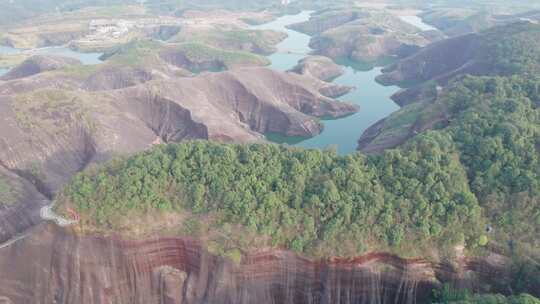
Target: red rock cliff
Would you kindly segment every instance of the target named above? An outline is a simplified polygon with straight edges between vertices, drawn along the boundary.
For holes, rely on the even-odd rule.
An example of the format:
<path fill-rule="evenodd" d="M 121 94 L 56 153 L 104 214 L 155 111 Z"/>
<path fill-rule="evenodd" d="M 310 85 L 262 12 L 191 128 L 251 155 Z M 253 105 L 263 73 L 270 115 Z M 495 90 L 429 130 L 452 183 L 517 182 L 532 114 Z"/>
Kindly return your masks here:
<path fill-rule="evenodd" d="M 68 229 L 60 228 L 50 224 L 44 224 L 34 228 L 27 237 L 0 251 L 0 303 L 32 304 L 47 303 L 71 303 L 86 304 L 109 303 L 150 304 L 205 303 L 422 303 L 427 301 L 432 290 L 441 280 L 458 282 L 474 288 L 478 281 L 488 278 L 502 279 L 507 274 L 497 268 L 501 263 L 493 260 L 463 262 L 463 267 L 457 269 L 449 264 L 435 264 L 419 259 L 403 259 L 391 254 L 375 253 L 349 259 L 309 260 L 286 251 L 275 251 L 246 254 L 239 265 L 205 252 L 196 240 L 184 238 L 151 238 L 139 241 L 127 241 L 116 237 L 94 236 L 81 236 Z"/>

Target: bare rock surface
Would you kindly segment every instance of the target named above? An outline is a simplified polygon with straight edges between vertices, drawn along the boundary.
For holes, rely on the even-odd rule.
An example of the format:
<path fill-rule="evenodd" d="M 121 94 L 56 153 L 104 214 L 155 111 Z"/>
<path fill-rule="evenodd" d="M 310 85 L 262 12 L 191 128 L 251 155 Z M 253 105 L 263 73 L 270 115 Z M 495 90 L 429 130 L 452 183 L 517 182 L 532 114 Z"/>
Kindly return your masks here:
<path fill-rule="evenodd" d="M 340 76 L 344 73 L 343 67 L 333 62 L 330 58 L 322 56 L 310 56 L 303 59 L 299 62 L 297 66 L 292 69 L 293 72 L 303 75 L 309 75 L 321 80 L 325 81 L 329 81 Z"/>
<path fill-rule="evenodd" d="M 0 239 L 9 239 L 39 221 L 39 208 L 49 204 L 42 201 L 54 196 L 72 177 L 90 164 L 103 162 L 115 155 L 127 155 L 148 149 L 156 144 L 195 139 L 205 139 L 226 142 L 264 142 L 264 134 L 270 132 L 294 136 L 313 136 L 321 132 L 322 126 L 317 117 L 338 117 L 348 115 L 358 110 L 356 106 L 327 97 L 341 94 L 345 88 L 321 81 L 310 76 L 279 72 L 264 68 L 244 68 L 218 73 L 205 73 L 192 77 L 174 77 L 174 71 L 160 65 L 155 69 L 131 67 L 116 69 L 112 65 L 75 73 L 65 70 L 52 71 L 0 83 L 0 111 L 4 114 L 0 121 L 0 163 L 7 174 L 13 175 L 30 188 L 21 193 L 36 194 L 32 198 L 6 209 L 5 214 L 20 214 L 10 217 L 21 225 L 7 224 Z"/>
<path fill-rule="evenodd" d="M 336 59 L 347 59 L 355 62 L 372 64 L 390 57 L 405 57 L 414 53 L 422 47 L 439 38 L 435 35 L 422 32 L 417 28 L 405 22 L 391 13 L 383 10 L 333 9 L 314 13 L 308 21 L 289 26 L 290 28 L 313 36 L 309 46 L 314 49 L 314 53 Z"/>
<path fill-rule="evenodd" d="M 477 51 L 480 47 L 479 35 L 475 34 L 467 35 L 440 41 L 428 46 L 416 54 L 400 61 L 382 71 L 385 72 L 376 79 L 386 85 L 392 85 L 406 82 L 411 83 L 418 83 L 433 80 L 440 82 L 447 81 L 456 75 L 465 73 L 482 74 L 486 68 L 481 66 L 480 63 L 474 60 Z"/>
<path fill-rule="evenodd" d="M 5 75 L 0 78 L 2 80 L 11 80 L 30 76 L 47 71 L 51 71 L 61 69 L 70 66 L 83 64 L 79 60 L 71 58 L 61 56 L 51 55 L 35 55 L 23 61 L 20 65 L 15 67 L 11 70 Z"/>
<path fill-rule="evenodd" d="M 50 203 L 49 199 L 40 193 L 31 182 L 22 178 L 15 173 L 9 170 L 0 164 L 0 248 L 6 242 L 13 238 L 23 234 L 29 228 L 41 222 L 39 214 L 39 209 L 44 206 Z"/>
<path fill-rule="evenodd" d="M 458 259 L 455 264 L 444 262 L 437 263 L 419 259 L 404 259 L 392 254 L 375 252 L 351 258 L 309 259 L 287 251 L 278 250 L 244 253 L 239 263 L 208 254 L 200 242 L 187 238 L 176 237 L 130 240 L 112 236 L 101 236 L 78 232 L 73 228 L 61 228 L 47 223 L 34 228 L 28 236 L 9 247 L 0 249 L 0 297 L 9 303 L 27 304 L 55 303 L 60 304 L 77 303 L 82 304 L 127 303 L 134 304 L 261 303 L 421 303 L 429 301 L 433 289 L 442 283 L 450 281 L 475 290 L 480 282 L 493 286 L 498 282 L 503 282 L 510 275 L 504 268 L 509 259 L 495 254 L 472 260 L 465 258 Z"/>

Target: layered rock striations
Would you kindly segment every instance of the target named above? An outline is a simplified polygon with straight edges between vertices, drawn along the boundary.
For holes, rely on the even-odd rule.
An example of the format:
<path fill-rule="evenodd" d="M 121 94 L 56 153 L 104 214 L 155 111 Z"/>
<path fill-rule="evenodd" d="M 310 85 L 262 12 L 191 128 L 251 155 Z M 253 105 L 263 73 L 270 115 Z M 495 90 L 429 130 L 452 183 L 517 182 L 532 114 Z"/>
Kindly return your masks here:
<path fill-rule="evenodd" d="M 431 262 L 419 259 L 403 259 L 391 254 L 371 253 L 353 258 L 307 259 L 290 252 L 280 250 L 245 253 L 239 263 L 209 254 L 199 242 L 188 238 L 150 238 L 133 241 L 111 236 L 80 235 L 71 228 L 60 228 L 53 225 L 41 225 L 32 230 L 31 234 L 9 247 L 0 250 L 0 295 L 10 303 L 24 304 L 55 303 L 75 303 L 86 304 L 109 303 L 152 304 L 205 303 L 421 303 L 429 301 L 432 290 L 443 282 L 451 282 L 476 290 L 481 288 L 481 282 L 490 286 L 493 280 L 501 282 L 510 274 L 504 269 L 506 258 L 495 254 L 478 260 L 458 259 L 455 265 L 445 262 Z"/>

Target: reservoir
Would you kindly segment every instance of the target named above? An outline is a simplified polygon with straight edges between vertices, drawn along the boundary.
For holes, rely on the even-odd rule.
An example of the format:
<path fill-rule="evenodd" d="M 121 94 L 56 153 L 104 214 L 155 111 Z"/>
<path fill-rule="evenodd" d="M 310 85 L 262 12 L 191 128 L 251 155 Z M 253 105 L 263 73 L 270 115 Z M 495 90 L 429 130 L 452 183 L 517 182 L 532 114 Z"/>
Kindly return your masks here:
<path fill-rule="evenodd" d="M 284 143 L 307 148 L 322 148 L 335 147 L 340 155 L 356 152 L 357 141 L 365 130 L 380 120 L 388 116 L 400 108 L 389 98 L 400 89 L 395 86 L 383 86 L 375 81 L 375 77 L 379 75 L 381 68 L 379 67 L 368 70 L 359 70 L 355 65 L 344 62 L 337 62 L 343 66 L 345 73 L 333 81 L 337 84 L 357 87 L 353 91 L 341 97 L 340 100 L 360 105 L 360 112 L 344 118 L 329 120 L 323 120 L 324 126 L 322 133 L 312 138 L 286 137 L 281 135 L 271 134 L 266 135 L 269 140 L 279 143 Z M 281 71 L 286 71 L 291 69 L 302 59 L 309 55 L 312 50 L 309 46 L 310 36 L 288 29 L 288 25 L 309 20 L 311 12 L 305 11 L 296 15 L 287 15 L 265 24 L 251 27 L 255 29 L 266 29 L 286 32 L 289 37 L 277 46 L 278 51 L 268 57 L 271 61 L 271 68 Z M 78 59 L 84 64 L 97 64 L 101 62 L 99 58 L 102 53 L 82 53 L 74 51 L 66 47 L 50 47 L 28 50 L 24 50 L 7 47 L 0 47 L 0 56 L 5 55 L 25 53 L 34 54 L 46 54 L 59 55 Z M 426 24 L 417 16 L 401 16 L 402 20 L 414 25 L 423 30 L 434 28 Z M 0 75 L 5 74 L 9 69 L 0 69 Z"/>
<path fill-rule="evenodd" d="M 335 147 L 340 155 L 356 152 L 357 141 L 366 129 L 380 120 L 388 116 L 400 108 L 389 97 L 400 89 L 395 86 L 384 87 L 375 81 L 375 77 L 380 74 L 381 68 L 376 68 L 366 71 L 358 70 L 340 61 L 345 70 L 344 74 L 333 81 L 337 84 L 357 87 L 354 91 L 341 97 L 340 100 L 360 105 L 360 111 L 353 115 L 343 118 L 331 120 L 323 120 L 324 128 L 321 134 L 309 139 L 282 136 L 268 133 L 267 138 L 272 141 L 280 143 L 286 143 L 307 148 L 320 148 Z M 277 70 L 286 71 L 292 68 L 312 51 L 309 47 L 310 36 L 292 30 L 286 29 L 287 25 L 308 20 L 311 12 L 303 12 L 299 14 L 281 17 L 269 23 L 253 27 L 255 29 L 268 29 L 285 32 L 290 36 L 277 46 L 279 51 L 268 57 L 272 63 L 270 67 Z"/>

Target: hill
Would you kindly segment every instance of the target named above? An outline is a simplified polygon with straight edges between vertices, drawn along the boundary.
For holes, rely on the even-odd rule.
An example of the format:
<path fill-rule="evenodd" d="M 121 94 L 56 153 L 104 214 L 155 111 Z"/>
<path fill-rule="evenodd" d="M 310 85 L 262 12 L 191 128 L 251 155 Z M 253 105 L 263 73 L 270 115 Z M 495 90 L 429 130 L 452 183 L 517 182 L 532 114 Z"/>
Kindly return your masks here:
<path fill-rule="evenodd" d="M 364 63 L 370 65 L 387 60 L 391 57 L 404 57 L 413 53 L 421 47 L 426 45 L 433 40 L 437 39 L 437 35 L 421 32 L 421 30 L 405 22 L 398 17 L 384 10 L 371 10 L 355 8 L 337 8 L 335 9 L 327 9 L 317 12 L 306 22 L 291 25 L 290 28 L 313 36 L 310 45 L 316 55 L 322 55 L 339 60 L 348 60 L 360 64 Z"/>
<path fill-rule="evenodd" d="M 522 22 L 496 27 L 480 32 L 448 39 L 431 44 L 412 56 L 402 60 L 384 69 L 383 74 L 376 79 L 386 85 L 398 84 L 409 87 L 408 90 L 397 93 L 393 99 L 402 105 L 415 101 L 425 88 L 430 89 L 437 85 L 444 85 L 455 76 L 467 74 L 480 76 L 497 75 L 503 76 L 518 75 L 536 75 L 540 70 L 540 25 L 533 24 L 528 22 Z"/>
<path fill-rule="evenodd" d="M 449 123 L 438 125 L 435 131 L 424 132 L 396 149 L 368 157 L 359 154 L 341 157 L 332 153 L 262 145 L 231 146 L 199 142 L 159 147 L 150 152 L 78 176 L 59 200 L 59 208 L 72 207 L 82 214 L 84 228 L 131 232 L 143 229 L 136 223 L 134 227 L 118 214 L 129 214 L 134 217 L 151 212 L 174 212 L 188 217 L 187 222 L 205 222 L 210 214 L 217 222 L 201 228 L 204 234 L 214 235 L 214 228 L 227 224 L 271 238 L 266 243 L 321 255 L 353 255 L 369 249 L 392 248 L 409 253 L 424 246 L 439 248 L 464 244 L 472 251 L 483 246 L 483 239 L 503 247 L 510 241 L 532 252 L 540 245 L 535 237 L 539 232 L 540 208 L 538 197 L 540 188 L 538 143 L 540 139 L 538 107 L 540 81 L 515 78 L 477 78 L 469 77 L 455 84 L 448 92 L 444 103 L 453 113 Z M 233 229 L 224 233 L 232 240 L 243 234 Z M 485 230 L 488 225 L 493 229 L 487 237 Z"/>

